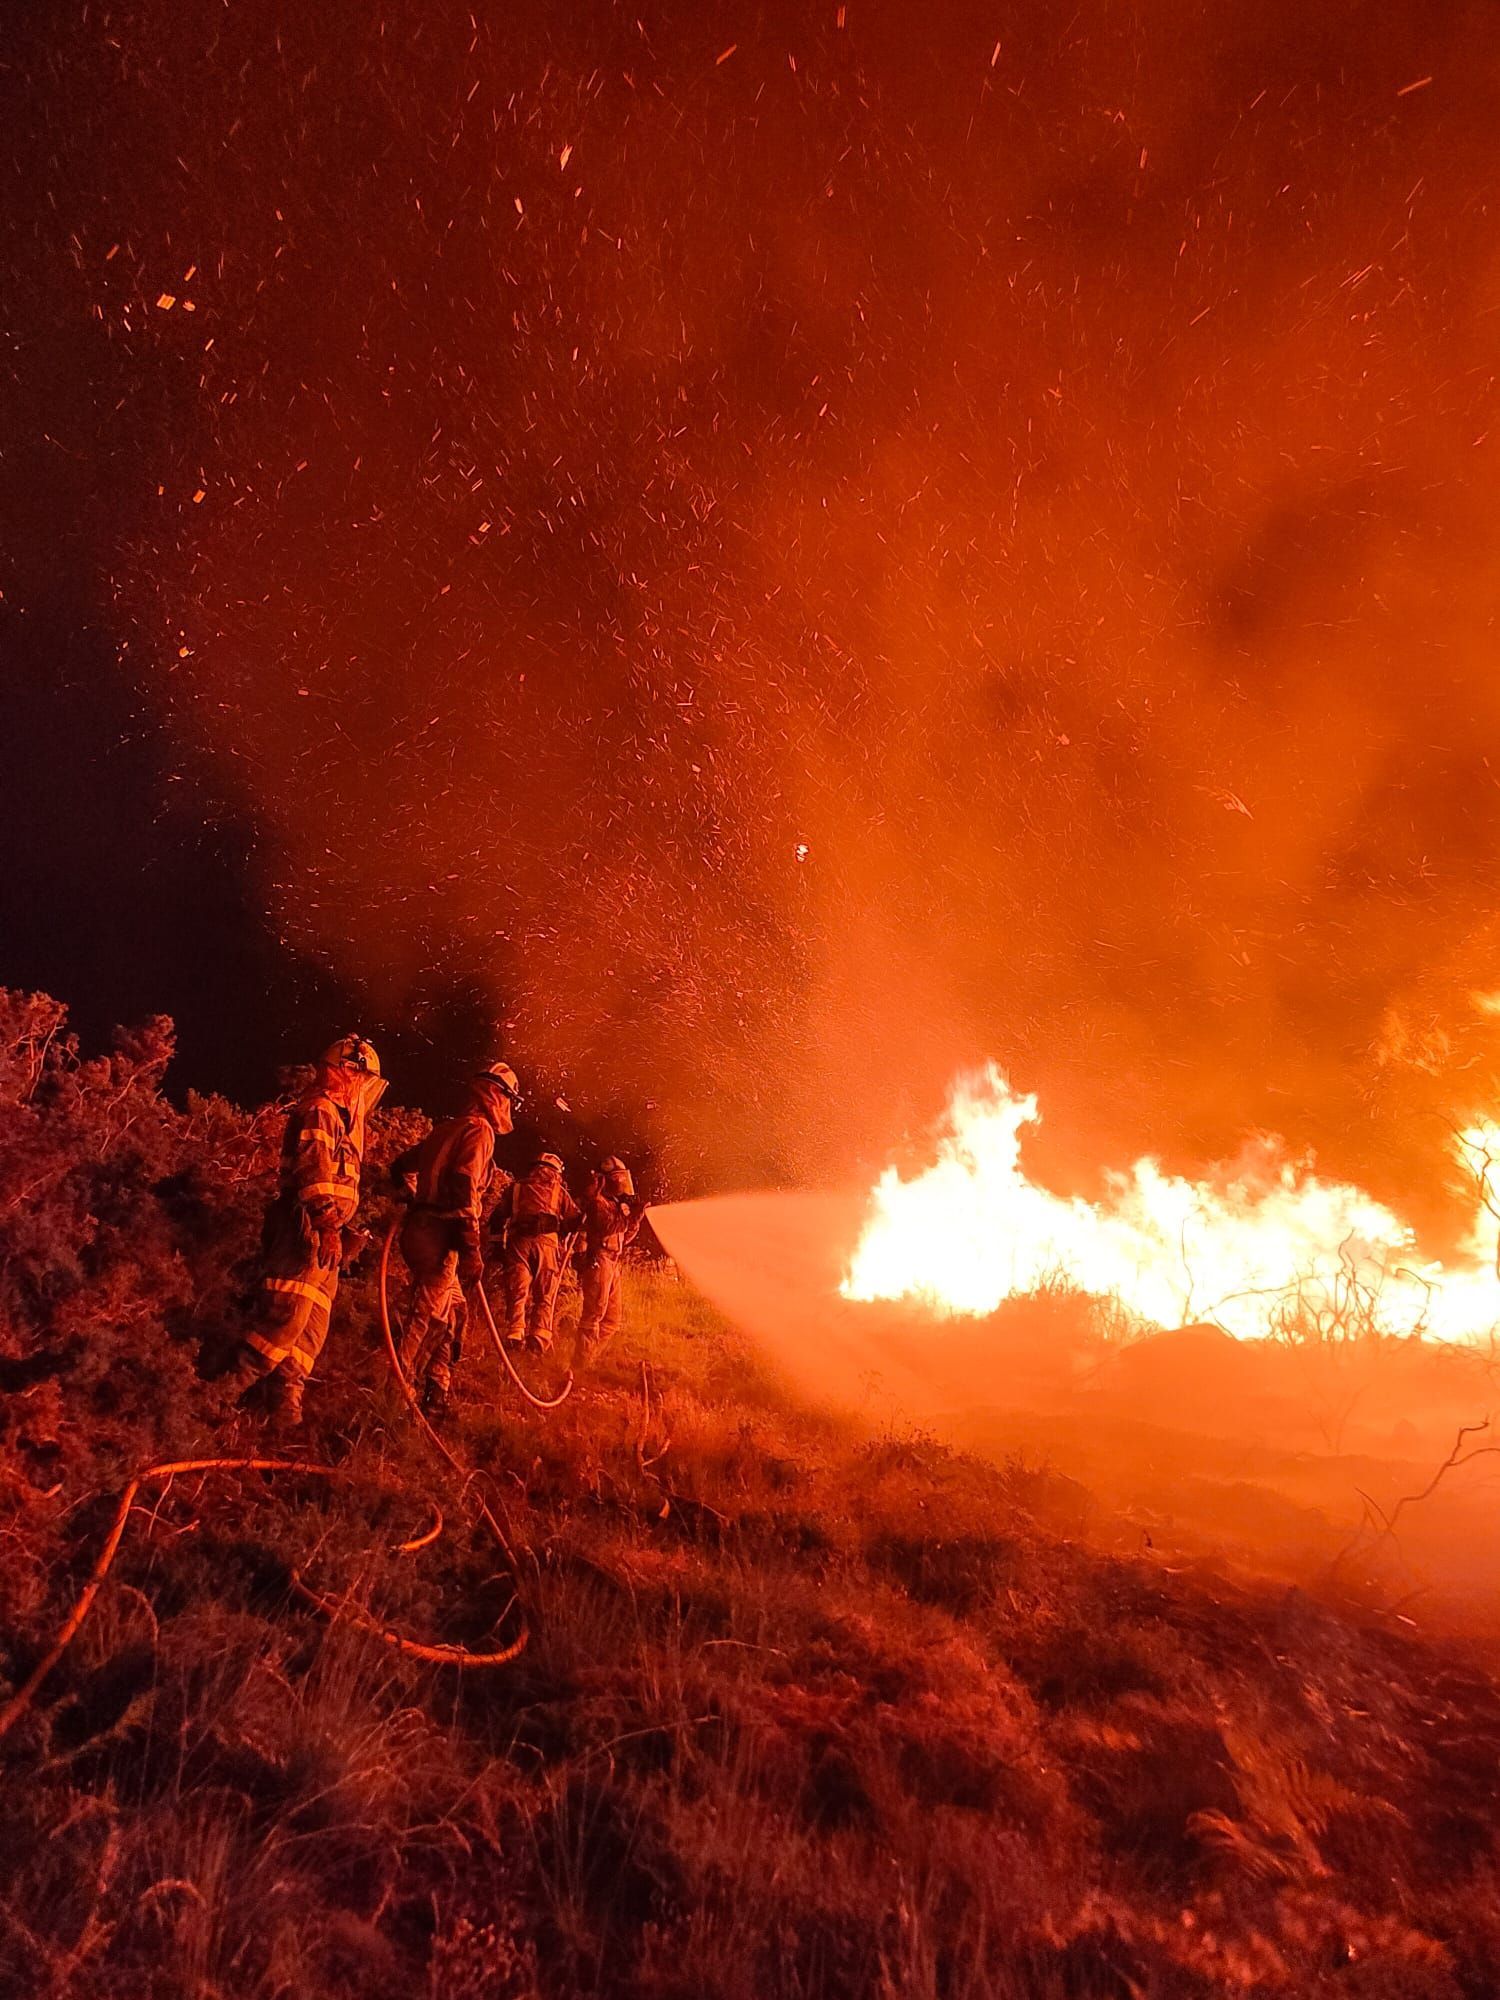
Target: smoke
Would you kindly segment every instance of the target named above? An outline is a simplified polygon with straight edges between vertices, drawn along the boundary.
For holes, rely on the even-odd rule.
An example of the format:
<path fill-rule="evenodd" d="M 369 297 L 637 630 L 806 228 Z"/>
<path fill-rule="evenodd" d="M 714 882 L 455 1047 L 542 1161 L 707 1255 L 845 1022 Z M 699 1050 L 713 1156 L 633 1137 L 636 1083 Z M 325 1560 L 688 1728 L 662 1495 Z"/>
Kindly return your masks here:
<path fill-rule="evenodd" d="M 869 5 L 472 11 L 430 0 L 353 18 L 315 7 L 278 26 L 252 8 L 201 23 L 137 5 L 79 17 L 25 51 L 29 133 L 55 198 L 32 239 L 67 249 L 36 316 L 88 327 L 76 442 L 109 467 L 108 618 L 202 808 L 249 818 L 259 892 L 288 947 L 361 990 L 375 1019 L 400 1020 L 477 986 L 517 1062 L 654 1136 L 683 1184 L 837 1177 L 930 1123 L 956 1070 L 991 1057 L 1048 1102 L 1063 1175 L 1156 1150 L 1170 1163 L 1223 1155 L 1243 1129 L 1267 1126 L 1430 1223 L 1441 1216 L 1447 1128 L 1499 1098 L 1494 905 L 1500 700 L 1493 674 L 1497 113 L 1485 9 L 1234 4 L 1161 9 Z"/>

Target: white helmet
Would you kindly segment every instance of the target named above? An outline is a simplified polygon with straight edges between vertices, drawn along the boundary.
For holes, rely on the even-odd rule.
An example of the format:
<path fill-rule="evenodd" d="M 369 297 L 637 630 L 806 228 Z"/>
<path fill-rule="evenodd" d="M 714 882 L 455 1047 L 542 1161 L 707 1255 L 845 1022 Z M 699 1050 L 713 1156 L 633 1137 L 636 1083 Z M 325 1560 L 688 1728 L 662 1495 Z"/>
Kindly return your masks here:
<path fill-rule="evenodd" d="M 502 1061 L 494 1061 L 483 1066 L 476 1074 L 474 1080 L 478 1084 L 495 1084 L 514 1102 L 520 1095 L 519 1080 L 514 1070 Z"/>
<path fill-rule="evenodd" d="M 513 1130 L 513 1108 L 520 1095 L 517 1074 L 505 1063 L 495 1060 L 474 1073 L 470 1083 L 471 1090 L 495 1130 L 502 1135 Z"/>
<path fill-rule="evenodd" d="M 322 1065 L 329 1068 L 344 1069 L 379 1078 L 382 1073 L 379 1058 L 372 1044 L 359 1034 L 350 1034 L 340 1038 L 324 1051 L 321 1060 Z"/>
<path fill-rule="evenodd" d="M 330 1074 L 331 1087 L 341 1092 L 353 1115 L 358 1129 L 362 1132 L 363 1122 L 373 1111 L 387 1088 L 377 1053 L 370 1041 L 357 1034 L 349 1034 L 336 1041 L 325 1050 L 320 1060 L 321 1068 Z"/>

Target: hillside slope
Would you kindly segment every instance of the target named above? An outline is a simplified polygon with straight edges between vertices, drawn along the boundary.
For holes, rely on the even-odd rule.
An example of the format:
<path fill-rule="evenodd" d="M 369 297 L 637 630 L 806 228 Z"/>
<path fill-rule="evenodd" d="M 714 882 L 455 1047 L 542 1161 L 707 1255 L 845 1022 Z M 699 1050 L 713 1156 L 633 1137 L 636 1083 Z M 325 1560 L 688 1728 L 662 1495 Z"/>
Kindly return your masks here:
<path fill-rule="evenodd" d="M 524 1408 L 472 1337 L 452 1437 L 505 1530 L 509 1559 L 474 1517 L 474 1493 L 418 1437 L 384 1370 L 368 1274 L 347 1286 L 304 1453 L 343 1477 L 212 1471 L 144 1490 L 92 1615 L 0 1749 L 0 1990 L 44 1997 L 429 1995 L 433 1998 L 1027 1996 L 1072 2000 L 1279 1995 L 1438 2000 L 1500 1992 L 1495 1840 L 1500 1688 L 1464 1655 L 1344 1617 L 1302 1595 L 1100 1554 L 1067 1538 L 1044 1471 L 981 1464 L 916 1435 L 877 1435 L 790 1404 L 732 1331 L 686 1288 L 645 1272 L 631 1286 L 631 1330 L 594 1380 L 551 1415 Z M 232 1317 L 277 1124 L 213 1101 L 175 1110 L 159 1093 L 170 1037 L 160 1023 L 91 1064 L 69 1045 L 58 1008 L 0 1000 L 0 1701 L 33 1665 L 87 1577 L 128 1474 L 145 1463 L 253 1448 L 253 1425 L 221 1425 L 198 1356 Z M 417 1659 L 296 1594 L 292 1577 L 415 1640 L 492 1650 L 529 1624 L 530 1644 L 511 1665 L 467 1672 Z M 376 1137 L 386 1155 L 413 1127 L 395 1112 Z"/>

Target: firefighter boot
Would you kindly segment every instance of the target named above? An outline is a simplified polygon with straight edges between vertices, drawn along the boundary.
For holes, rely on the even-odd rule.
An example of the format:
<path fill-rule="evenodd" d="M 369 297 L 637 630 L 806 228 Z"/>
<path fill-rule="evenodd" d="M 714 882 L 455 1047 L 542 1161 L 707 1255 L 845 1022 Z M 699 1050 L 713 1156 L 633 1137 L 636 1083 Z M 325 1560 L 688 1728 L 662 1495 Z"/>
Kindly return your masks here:
<path fill-rule="evenodd" d="M 270 1404 L 270 1427 L 276 1436 L 288 1442 L 294 1442 L 301 1436 L 304 1417 L 303 1404 L 306 1376 L 284 1361 L 271 1374 L 268 1380 L 268 1393 Z"/>

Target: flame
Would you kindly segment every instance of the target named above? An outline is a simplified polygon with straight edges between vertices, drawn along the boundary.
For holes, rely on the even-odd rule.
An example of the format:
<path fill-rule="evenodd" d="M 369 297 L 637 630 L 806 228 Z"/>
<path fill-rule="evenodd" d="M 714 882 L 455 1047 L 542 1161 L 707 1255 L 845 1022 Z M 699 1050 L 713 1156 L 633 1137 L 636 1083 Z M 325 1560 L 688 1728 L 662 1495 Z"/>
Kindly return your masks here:
<path fill-rule="evenodd" d="M 990 1314 L 1007 1298 L 1056 1284 L 1116 1300 L 1134 1319 L 1164 1327 L 1210 1319 L 1241 1339 L 1285 1332 L 1419 1334 L 1446 1341 L 1481 1336 L 1500 1322 L 1500 1295 L 1493 1244 L 1485 1245 L 1491 1161 L 1500 1162 L 1500 1126 L 1475 1124 L 1456 1143 L 1477 1187 L 1475 1217 L 1458 1259 L 1448 1267 L 1420 1256 L 1411 1227 L 1358 1187 L 1321 1180 L 1269 1139 L 1239 1162 L 1193 1182 L 1167 1173 L 1150 1157 L 1109 1176 L 1101 1203 L 1055 1194 L 1029 1180 L 1020 1161 L 1024 1129 L 1040 1119 L 1035 1096 L 1015 1094 L 998 1068 L 958 1082 L 939 1132 L 936 1163 L 909 1180 L 889 1168 L 877 1184 L 841 1293 L 851 1300 L 912 1300 L 943 1316 Z"/>

